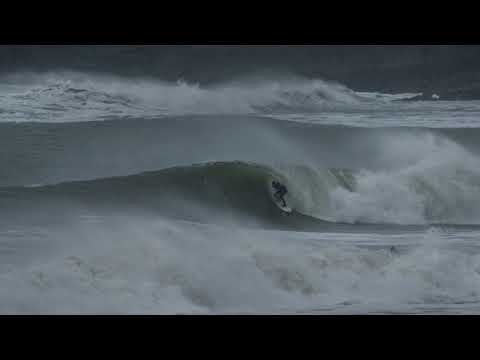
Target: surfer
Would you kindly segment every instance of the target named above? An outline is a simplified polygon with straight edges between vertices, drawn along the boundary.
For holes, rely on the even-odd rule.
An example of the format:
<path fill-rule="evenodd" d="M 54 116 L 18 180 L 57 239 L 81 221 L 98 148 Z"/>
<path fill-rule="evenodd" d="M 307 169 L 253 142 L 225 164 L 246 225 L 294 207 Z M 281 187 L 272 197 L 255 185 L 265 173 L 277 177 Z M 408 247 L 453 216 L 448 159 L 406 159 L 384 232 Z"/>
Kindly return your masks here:
<path fill-rule="evenodd" d="M 278 201 L 280 201 L 280 199 L 283 203 L 283 207 L 286 207 L 287 205 L 285 200 L 284 197 L 287 193 L 288 192 L 285 186 L 280 183 L 276 181 L 272 181 L 272 188 L 276 190 L 276 191 L 273 196 Z"/>

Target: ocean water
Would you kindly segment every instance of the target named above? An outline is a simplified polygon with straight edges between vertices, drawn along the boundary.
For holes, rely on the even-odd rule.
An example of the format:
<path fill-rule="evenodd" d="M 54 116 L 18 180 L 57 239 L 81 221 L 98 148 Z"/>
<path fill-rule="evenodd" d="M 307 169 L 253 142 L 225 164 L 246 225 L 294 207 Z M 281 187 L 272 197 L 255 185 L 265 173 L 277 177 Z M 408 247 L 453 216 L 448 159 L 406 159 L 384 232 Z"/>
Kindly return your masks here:
<path fill-rule="evenodd" d="M 467 314 L 480 313 L 480 101 L 415 101 L 416 94 L 390 94 L 357 92 L 337 83 L 291 77 L 262 79 L 250 77 L 208 86 L 179 81 L 174 83 L 155 80 L 63 71 L 46 73 L 15 73 L 0 79 L 0 314 L 438 314 Z M 285 199 L 293 211 L 285 214 L 272 199 L 271 181 L 281 181 L 289 189 Z"/>

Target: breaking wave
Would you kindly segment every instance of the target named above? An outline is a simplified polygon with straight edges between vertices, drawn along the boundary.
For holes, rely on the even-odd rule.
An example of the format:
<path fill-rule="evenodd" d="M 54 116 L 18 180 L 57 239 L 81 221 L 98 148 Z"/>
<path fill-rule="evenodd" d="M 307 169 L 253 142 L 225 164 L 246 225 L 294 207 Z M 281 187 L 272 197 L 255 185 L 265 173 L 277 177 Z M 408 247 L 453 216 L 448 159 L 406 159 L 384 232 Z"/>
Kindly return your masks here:
<path fill-rule="evenodd" d="M 182 167 L 177 167 L 135 175 L 30 187 L 2 187 L 0 200 L 6 208 L 26 201 L 30 208 L 40 203 L 43 208 L 50 204 L 58 208 L 58 203 L 79 205 L 83 209 L 103 209 L 109 211 L 123 209 L 148 211 L 179 219 L 212 223 L 225 222 L 304 230 L 321 228 L 325 221 L 345 223 L 424 224 L 479 224 L 480 206 L 480 174 L 475 159 L 465 160 L 462 164 L 445 160 L 434 163 L 421 163 L 398 170 L 384 171 L 354 171 L 346 169 L 326 169 L 314 168 L 303 165 L 262 165 L 244 162 L 215 162 Z M 274 204 L 270 186 L 272 180 L 280 181 L 288 188 L 288 194 L 284 197 L 294 212 L 287 215 Z"/>
<path fill-rule="evenodd" d="M 301 113 L 355 109 L 366 109 L 374 103 L 381 104 L 412 97 L 418 94 L 401 94 L 397 95 L 358 93 L 340 84 L 321 80 L 310 80 L 288 77 L 272 80 L 244 79 L 240 81 L 205 87 L 180 81 L 173 83 L 138 79 L 132 80 L 115 78 L 99 75 L 73 73 L 55 74 L 24 74 L 11 75 L 4 79 L 0 91 L 0 121 L 73 122 L 135 117 L 145 118 L 166 115 L 195 114 L 246 114 Z"/>

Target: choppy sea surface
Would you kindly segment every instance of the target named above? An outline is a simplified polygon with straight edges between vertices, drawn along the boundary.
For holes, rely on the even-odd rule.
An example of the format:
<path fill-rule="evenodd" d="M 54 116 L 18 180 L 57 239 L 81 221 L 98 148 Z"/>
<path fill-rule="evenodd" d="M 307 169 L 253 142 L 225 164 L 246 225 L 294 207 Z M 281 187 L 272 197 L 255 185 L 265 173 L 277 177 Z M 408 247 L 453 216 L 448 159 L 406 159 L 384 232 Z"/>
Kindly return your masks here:
<path fill-rule="evenodd" d="M 0 80 L 0 314 L 429 314 L 479 314 L 480 310 L 480 101 L 415 101 L 416 94 L 390 94 L 357 92 L 337 83 L 288 77 L 275 79 L 246 78 L 213 86 L 72 72 L 15 73 Z M 292 212 L 288 214 L 275 204 L 270 182 L 279 181 L 289 189 L 285 199 Z"/>

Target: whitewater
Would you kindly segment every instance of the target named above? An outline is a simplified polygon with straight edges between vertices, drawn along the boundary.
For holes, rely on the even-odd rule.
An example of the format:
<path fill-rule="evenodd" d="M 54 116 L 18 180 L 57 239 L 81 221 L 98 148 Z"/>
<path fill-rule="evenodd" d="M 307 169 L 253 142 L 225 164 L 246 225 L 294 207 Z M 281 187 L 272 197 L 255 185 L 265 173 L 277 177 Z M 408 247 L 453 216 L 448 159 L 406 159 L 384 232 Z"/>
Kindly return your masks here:
<path fill-rule="evenodd" d="M 170 82 L 147 78 L 129 78 L 102 74 L 61 71 L 45 73 L 22 72 L 0 77 L 0 314 L 233 314 L 479 314 L 480 308 L 480 101 L 419 100 L 419 93 L 388 94 L 356 91 L 336 82 L 287 75 L 267 78 L 253 76 L 207 86 L 184 81 Z M 285 214 L 272 200 L 271 181 L 279 181 L 289 189 L 285 199 L 293 211 Z"/>

